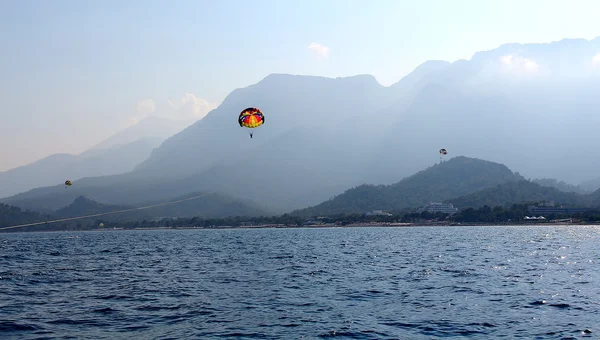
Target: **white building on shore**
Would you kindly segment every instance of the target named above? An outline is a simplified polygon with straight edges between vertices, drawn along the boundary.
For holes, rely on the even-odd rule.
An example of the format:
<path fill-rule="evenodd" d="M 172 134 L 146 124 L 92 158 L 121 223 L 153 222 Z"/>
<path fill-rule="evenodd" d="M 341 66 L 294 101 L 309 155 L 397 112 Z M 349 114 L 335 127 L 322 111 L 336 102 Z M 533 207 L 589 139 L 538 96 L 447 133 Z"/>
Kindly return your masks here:
<path fill-rule="evenodd" d="M 381 210 L 375 210 L 371 212 L 368 212 L 364 215 L 369 216 L 392 216 L 392 214 L 390 213 L 385 212 Z"/>
<path fill-rule="evenodd" d="M 425 206 L 418 209 L 417 212 L 421 213 L 422 212 L 427 211 L 433 213 L 439 213 L 437 212 L 448 214 L 453 214 L 458 212 L 458 209 L 454 207 L 452 203 L 446 203 L 430 202 L 429 204 Z"/>

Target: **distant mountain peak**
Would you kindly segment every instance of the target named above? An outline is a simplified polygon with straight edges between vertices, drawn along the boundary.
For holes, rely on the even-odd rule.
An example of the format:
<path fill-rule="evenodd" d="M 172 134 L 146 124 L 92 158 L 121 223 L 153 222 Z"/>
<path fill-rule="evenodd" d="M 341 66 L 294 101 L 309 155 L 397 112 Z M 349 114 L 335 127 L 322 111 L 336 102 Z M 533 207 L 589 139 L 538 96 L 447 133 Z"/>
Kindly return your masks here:
<path fill-rule="evenodd" d="M 72 204 L 81 204 L 96 203 L 96 202 L 90 199 L 83 195 L 79 195 L 81 196 L 76 197 L 73 202 Z"/>
<path fill-rule="evenodd" d="M 65 208 L 89 208 L 108 207 L 108 205 L 102 204 L 96 201 L 91 199 L 84 195 L 79 195 L 81 196 L 76 197 L 70 205 Z"/>
<path fill-rule="evenodd" d="M 369 74 L 355 74 L 357 75 L 338 77 L 336 77 L 335 80 L 342 81 L 353 81 L 357 80 L 362 81 L 371 82 L 379 84 L 379 83 L 373 75 Z"/>
<path fill-rule="evenodd" d="M 150 137 L 166 139 L 174 135 L 190 125 L 190 122 L 186 121 L 181 121 L 152 115 L 147 117 L 146 117 L 135 124 L 120 131 L 114 134 L 108 138 L 92 147 L 88 150 L 106 149 L 127 144 L 140 139 Z"/>
<path fill-rule="evenodd" d="M 497 57 L 512 54 L 528 54 L 555 53 L 559 50 L 561 54 L 570 50 L 567 49 L 576 48 L 585 49 L 596 46 L 596 47 L 600 48 L 600 36 L 590 40 L 582 38 L 567 38 L 550 42 L 538 43 L 506 43 L 492 49 L 483 51 L 479 51 L 473 54 L 472 61 L 479 61 L 484 60 L 490 57 Z"/>
<path fill-rule="evenodd" d="M 405 178 L 391 186 L 398 185 L 412 178 L 427 174 L 430 174 L 435 172 L 439 172 L 443 173 L 445 171 L 449 174 L 456 170 L 469 171 L 473 171 L 477 172 L 482 171 L 494 171 L 510 178 L 514 177 L 516 179 L 524 179 L 519 175 L 513 174 L 511 170 L 506 165 L 491 161 L 459 155 L 435 164 L 432 166 L 420 171 L 409 177 Z"/>
<path fill-rule="evenodd" d="M 331 78 L 331 77 L 308 75 L 301 75 L 278 73 L 272 73 L 267 76 L 260 81 L 256 85 L 263 84 L 279 83 L 283 81 L 292 81 L 300 79 L 309 80 L 320 80 L 336 82 L 356 83 L 360 83 L 372 85 L 376 85 L 380 87 L 384 87 L 377 80 L 373 75 L 367 74 L 359 74 L 355 75 Z"/>
<path fill-rule="evenodd" d="M 122 206 L 103 204 L 89 198 L 83 195 L 79 195 L 81 196 L 76 197 L 71 204 L 59 209 L 54 212 L 55 216 L 59 216 L 62 217 L 67 216 L 71 217 L 89 214 L 102 213 L 113 211 L 118 209 L 123 208 Z"/>
<path fill-rule="evenodd" d="M 391 85 L 390 87 L 400 89 L 407 91 L 411 89 L 428 76 L 437 72 L 451 65 L 451 63 L 446 61 L 440 60 L 431 60 L 423 63 L 418 66 L 410 73 L 397 82 Z"/>
<path fill-rule="evenodd" d="M 433 68 L 443 67 L 452 64 L 448 61 L 442 60 L 429 60 L 422 63 L 418 66 L 415 69 L 415 71 L 424 69 Z"/>
<path fill-rule="evenodd" d="M 256 85 L 264 83 L 267 83 L 275 81 L 288 80 L 303 78 L 310 79 L 332 79 L 324 76 L 304 75 L 293 74 L 281 73 L 271 73 L 259 81 Z"/>

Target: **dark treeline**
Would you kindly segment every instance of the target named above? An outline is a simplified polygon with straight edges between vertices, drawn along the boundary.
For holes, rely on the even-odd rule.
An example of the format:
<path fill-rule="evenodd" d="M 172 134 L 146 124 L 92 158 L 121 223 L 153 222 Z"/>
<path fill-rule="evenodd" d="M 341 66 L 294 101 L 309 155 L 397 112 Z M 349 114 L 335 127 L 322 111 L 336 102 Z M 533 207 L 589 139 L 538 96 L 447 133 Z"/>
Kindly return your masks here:
<path fill-rule="evenodd" d="M 484 223 L 516 222 L 523 221 L 525 216 L 532 216 L 528 209 L 529 205 L 521 204 L 515 204 L 510 207 L 497 206 L 493 208 L 486 205 L 478 209 L 468 208 L 451 217 L 452 221 L 461 222 Z M 600 221 L 600 209 L 591 209 L 583 213 L 567 214 L 556 214 L 552 213 L 544 216 L 547 222 L 558 219 L 562 219 L 571 218 L 583 221 L 594 222 Z"/>
<path fill-rule="evenodd" d="M 48 220 L 50 218 L 48 215 L 44 215 L 34 212 L 29 211 L 25 211 L 17 207 L 11 206 L 4 204 L 0 203 L 0 227 L 22 224 L 30 223 Z"/>
<path fill-rule="evenodd" d="M 529 205 L 521 204 L 515 204 L 509 207 L 498 206 L 493 208 L 486 206 L 477 209 L 473 208 L 468 208 L 454 215 L 426 212 L 418 213 L 414 212 L 398 213 L 390 215 L 368 215 L 356 213 L 342 214 L 323 217 L 306 218 L 285 214 L 280 216 L 262 217 L 234 217 L 205 219 L 200 217 L 172 219 L 165 219 L 158 221 L 141 221 L 121 223 L 110 223 L 111 226 L 116 226 L 125 228 L 164 227 L 178 226 L 183 227 L 212 227 L 229 226 L 234 227 L 264 225 L 279 225 L 298 226 L 318 223 L 344 225 L 359 223 L 392 223 L 396 222 L 407 223 L 421 223 L 439 221 L 455 222 L 486 223 L 520 222 L 524 221 L 524 217 L 532 215 L 528 210 Z M 592 222 L 600 221 L 600 210 L 596 209 L 583 213 L 558 215 L 553 213 L 544 217 L 548 220 L 571 218 Z"/>
<path fill-rule="evenodd" d="M 531 215 L 528 210 L 528 205 L 522 204 L 516 204 L 509 207 L 502 207 L 498 206 L 493 208 L 486 206 L 478 209 L 468 208 L 454 215 L 426 212 L 418 213 L 414 212 L 398 214 L 368 216 L 364 214 L 343 214 L 325 217 L 303 218 L 286 214 L 281 216 L 265 217 L 233 217 L 213 219 L 205 219 L 198 217 L 193 218 L 165 219 L 158 221 L 141 221 L 121 223 L 109 223 L 110 227 L 114 226 L 126 229 L 133 228 L 176 227 L 201 227 L 205 228 L 229 226 L 234 227 L 269 225 L 301 226 L 308 224 L 327 224 L 346 225 L 358 223 L 425 223 L 429 222 L 466 223 L 526 223 L 523 217 Z M 593 222 L 600 221 L 600 210 L 591 210 L 584 213 L 560 215 L 552 214 L 545 216 L 547 221 L 565 218 L 572 218 L 584 221 Z"/>
<path fill-rule="evenodd" d="M 342 226 L 351 224 L 370 223 L 441 223 L 445 224 L 468 223 L 502 224 L 507 223 L 515 224 L 530 223 L 523 218 L 531 215 L 528 210 L 529 205 L 523 204 L 515 204 L 509 207 L 498 206 L 494 207 L 485 206 L 477 209 L 473 208 L 467 208 L 453 215 L 427 212 L 399 212 L 389 215 L 374 215 L 370 216 L 358 213 L 342 214 L 324 217 L 305 218 L 286 214 L 278 216 L 254 217 L 245 217 L 241 216 L 220 218 L 204 218 L 200 217 L 188 218 L 167 218 L 159 220 L 115 221 L 110 221 L 98 219 L 85 219 L 66 222 L 45 224 L 3 231 L 68 231 L 121 228 L 126 229 L 149 228 L 202 228 L 235 227 L 273 225 L 298 226 L 320 224 L 333 224 Z M 553 214 L 545 216 L 547 222 L 555 219 L 572 218 L 585 222 L 600 222 L 600 208 L 583 213 L 559 215 Z M 40 215 L 26 215 L 29 219 L 34 218 L 39 221 Z M 19 215 L 19 211 L 11 211 L 11 216 Z M 13 218 L 9 218 L 12 223 L 20 223 Z M 24 222 L 28 224 L 32 220 Z"/>

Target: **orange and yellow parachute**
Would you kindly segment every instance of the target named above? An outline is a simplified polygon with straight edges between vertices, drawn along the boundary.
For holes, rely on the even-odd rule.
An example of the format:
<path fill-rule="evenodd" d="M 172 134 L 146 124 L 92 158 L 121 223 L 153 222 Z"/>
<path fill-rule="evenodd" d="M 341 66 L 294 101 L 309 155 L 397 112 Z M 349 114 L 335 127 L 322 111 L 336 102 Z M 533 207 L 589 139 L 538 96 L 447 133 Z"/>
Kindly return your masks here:
<path fill-rule="evenodd" d="M 259 127 L 264 124 L 265 118 L 262 112 L 257 108 L 247 108 L 239 114 L 238 121 L 240 127 L 253 128 Z M 252 139 L 253 134 L 250 132 L 250 136 Z"/>

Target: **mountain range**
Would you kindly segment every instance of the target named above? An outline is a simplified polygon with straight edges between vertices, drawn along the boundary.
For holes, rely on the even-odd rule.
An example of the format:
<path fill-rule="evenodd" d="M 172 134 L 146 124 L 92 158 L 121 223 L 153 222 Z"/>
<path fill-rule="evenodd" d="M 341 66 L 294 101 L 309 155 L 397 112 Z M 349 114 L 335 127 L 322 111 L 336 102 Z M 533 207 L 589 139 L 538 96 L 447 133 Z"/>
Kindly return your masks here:
<path fill-rule="evenodd" d="M 525 179 L 517 173 L 513 172 L 504 165 L 488 161 L 459 156 L 429 167 L 390 185 L 369 185 L 365 184 L 349 189 L 333 198 L 315 206 L 295 211 L 285 215 L 291 218 L 312 218 L 322 216 L 334 217 L 347 214 L 363 214 L 368 211 L 381 210 L 401 215 L 433 201 L 440 202 L 448 202 L 461 209 L 504 206 L 509 207 L 515 204 L 532 204 L 551 201 L 563 206 L 580 207 L 600 207 L 600 190 L 590 194 L 581 194 L 570 191 L 563 191 L 551 186 L 544 186 Z M 0 221 L 9 222 L 15 224 L 105 213 L 109 214 L 86 219 L 76 223 L 80 225 L 94 225 L 98 220 L 108 222 L 129 222 L 179 217 L 189 218 L 214 219 L 237 216 L 244 218 L 275 216 L 255 202 L 243 200 L 217 193 L 193 193 L 165 202 L 147 202 L 142 206 L 112 205 L 100 203 L 81 195 L 66 207 L 43 214 L 28 211 L 22 212 L 17 208 L 4 205 L 0 206 Z M 175 204 L 163 205 L 173 200 Z"/>
<path fill-rule="evenodd" d="M 596 207 L 600 206 L 600 202 L 598 199 L 598 193 L 586 194 L 580 194 L 573 192 L 565 192 L 553 187 L 546 187 L 530 181 L 524 180 L 519 180 L 505 183 L 466 195 L 448 200 L 447 201 L 454 204 L 457 208 L 464 208 L 471 207 L 478 208 L 486 205 L 491 207 L 498 206 L 507 206 L 513 204 L 533 203 L 554 201 L 562 205 L 581 207 Z"/>
<path fill-rule="evenodd" d="M 133 170 L 135 166 L 149 157 L 153 149 L 157 147 L 167 138 L 176 133 L 185 127 L 180 121 L 151 116 L 142 120 L 136 124 L 119 132 L 78 155 L 66 154 L 54 154 L 35 162 L 0 173 L 0 197 L 5 197 L 17 194 L 35 188 L 56 185 L 68 180 L 76 181 L 84 177 L 91 177 L 125 173 Z"/>
<path fill-rule="evenodd" d="M 315 206 L 292 212 L 293 215 L 310 216 L 329 215 L 349 213 L 362 213 L 375 210 L 380 210 L 396 212 L 408 208 L 417 208 L 433 201 L 439 202 L 477 192 L 501 184 L 519 181 L 523 178 L 503 165 L 487 161 L 459 156 L 432 166 L 391 185 L 380 185 L 364 184 L 348 190 L 343 193 Z"/>
<path fill-rule="evenodd" d="M 364 184 L 348 190 L 318 205 L 294 211 L 290 215 L 309 217 L 362 213 L 377 210 L 398 213 L 412 211 L 431 202 L 440 202 L 451 203 L 459 209 L 503 206 L 507 207 L 516 204 L 534 204 L 551 201 L 562 206 L 600 208 L 600 189 L 590 193 L 580 193 L 565 189 L 561 190 L 551 185 L 542 185 L 524 178 L 504 165 L 488 161 L 459 156 L 432 166 L 391 185 L 372 185 Z"/>
<path fill-rule="evenodd" d="M 96 221 L 119 222 L 170 219 L 176 217 L 190 218 L 199 217 L 206 219 L 217 219 L 232 216 L 242 216 L 248 218 L 273 216 L 273 214 L 265 210 L 259 205 L 252 202 L 238 199 L 217 193 L 191 193 L 191 194 L 176 198 L 167 202 L 147 202 L 142 206 L 115 205 L 99 203 L 87 197 L 81 196 L 77 197 L 68 205 L 56 210 L 43 213 L 28 210 L 0 203 L 0 232 L 6 227 L 31 223 L 58 220 L 50 226 L 50 230 L 86 226 L 95 226 Z M 35 226 L 27 226 L 17 229 L 22 231 L 47 230 L 48 224 L 42 224 Z M 60 220 L 75 217 L 80 217 L 74 220 L 64 221 Z"/>
<path fill-rule="evenodd" d="M 190 125 L 190 121 L 184 121 L 171 119 L 155 116 L 148 116 L 135 124 L 124 129 L 114 134 L 108 138 L 93 146 L 85 152 L 88 153 L 98 150 L 114 148 L 132 143 L 142 139 L 151 138 L 160 139 L 162 141 L 174 135 Z"/>
<path fill-rule="evenodd" d="M 109 214 L 98 217 L 107 220 L 119 221 L 128 220 L 135 220 L 177 217 L 184 217 L 188 218 L 200 216 L 206 218 L 221 218 L 233 215 L 254 217 L 261 216 L 269 216 L 271 214 L 258 205 L 252 202 L 237 199 L 216 193 L 191 193 L 191 194 L 175 198 L 173 201 L 191 198 L 190 200 L 169 205 L 163 205 L 146 209 L 139 209 L 148 206 L 166 202 L 149 202 L 143 207 L 102 204 L 83 196 L 79 196 L 69 205 L 53 212 L 52 216 L 59 218 L 64 218 L 76 216 L 82 216 L 126 210 L 133 210 L 114 214 Z"/>
<path fill-rule="evenodd" d="M 425 62 L 393 86 L 383 87 L 370 75 L 335 78 L 278 74 L 271 74 L 256 84 L 231 92 L 219 107 L 200 120 L 165 140 L 129 172 L 107 176 L 87 176 L 67 190 L 61 185 L 35 189 L 2 199 L 4 203 L 39 211 L 55 210 L 71 204 L 76 197 L 85 196 L 104 204 L 137 205 L 149 200 L 161 201 L 195 192 L 213 191 L 242 200 L 250 200 L 278 214 L 317 205 L 348 189 L 367 183 L 374 185 L 390 185 L 437 162 L 439 148 L 447 148 L 450 156 L 485 159 L 518 170 L 507 181 L 521 177 L 554 178 L 570 183 L 579 183 L 596 178 L 600 159 L 593 157 L 600 120 L 597 109 L 600 103 L 600 65 L 594 62 L 600 53 L 600 37 L 592 40 L 568 39 L 547 44 L 507 44 L 493 50 L 476 53 L 470 60 Z M 265 115 L 265 124 L 255 130 L 253 139 L 236 122 L 238 113 L 246 107 L 259 107 Z M 466 195 L 471 192 L 456 191 L 440 198 L 452 199 L 451 195 Z M 474 189 L 483 189 L 483 182 Z M 492 181 L 488 185 L 503 184 Z"/>

